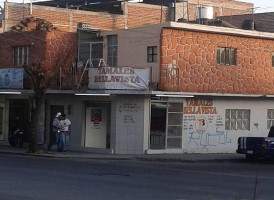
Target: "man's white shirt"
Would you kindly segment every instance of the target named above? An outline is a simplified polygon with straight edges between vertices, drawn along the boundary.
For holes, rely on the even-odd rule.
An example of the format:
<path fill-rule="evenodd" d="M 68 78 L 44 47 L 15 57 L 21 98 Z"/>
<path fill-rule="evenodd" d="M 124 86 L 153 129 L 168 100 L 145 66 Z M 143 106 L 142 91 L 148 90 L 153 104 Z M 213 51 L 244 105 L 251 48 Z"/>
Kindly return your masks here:
<path fill-rule="evenodd" d="M 71 125 L 71 121 L 68 119 L 64 119 L 66 120 L 61 120 L 60 123 L 61 123 L 62 131 L 68 131 L 69 129 L 69 125 Z"/>

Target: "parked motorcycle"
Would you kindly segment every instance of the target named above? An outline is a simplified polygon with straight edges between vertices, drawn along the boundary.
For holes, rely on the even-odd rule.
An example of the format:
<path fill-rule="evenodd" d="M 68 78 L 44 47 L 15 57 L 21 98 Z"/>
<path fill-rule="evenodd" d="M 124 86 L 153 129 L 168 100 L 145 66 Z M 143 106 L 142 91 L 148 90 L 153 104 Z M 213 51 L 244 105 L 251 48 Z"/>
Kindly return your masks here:
<path fill-rule="evenodd" d="M 8 140 L 10 145 L 14 147 L 18 145 L 21 149 L 23 147 L 24 137 L 24 130 L 21 128 L 19 128 L 13 132 L 9 133 Z"/>

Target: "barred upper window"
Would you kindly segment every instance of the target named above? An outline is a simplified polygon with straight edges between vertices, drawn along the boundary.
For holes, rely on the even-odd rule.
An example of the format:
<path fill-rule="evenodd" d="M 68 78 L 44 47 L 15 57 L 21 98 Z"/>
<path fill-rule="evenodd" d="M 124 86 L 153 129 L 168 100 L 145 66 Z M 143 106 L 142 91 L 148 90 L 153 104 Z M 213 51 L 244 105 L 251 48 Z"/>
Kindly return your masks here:
<path fill-rule="evenodd" d="M 18 67 L 19 66 L 28 65 L 29 63 L 29 46 L 23 46 L 21 47 L 14 47 L 13 50 L 14 66 Z"/>
<path fill-rule="evenodd" d="M 107 62 L 108 66 L 113 67 L 117 67 L 117 52 L 118 46 L 117 35 L 110 35 L 108 36 L 107 37 L 108 52 L 107 55 Z"/>
<path fill-rule="evenodd" d="M 271 126 L 274 126 L 274 109 L 268 109 L 267 112 L 267 127 L 269 130 Z"/>
<path fill-rule="evenodd" d="M 217 64 L 228 65 L 236 65 L 236 59 L 237 49 L 230 48 L 226 48 L 218 47 L 217 50 Z"/>
<path fill-rule="evenodd" d="M 228 130 L 250 130 L 250 110 L 238 109 L 226 109 L 225 116 L 225 129 Z"/>
<path fill-rule="evenodd" d="M 147 48 L 147 62 L 157 62 L 157 46 L 150 46 L 148 47 Z"/>

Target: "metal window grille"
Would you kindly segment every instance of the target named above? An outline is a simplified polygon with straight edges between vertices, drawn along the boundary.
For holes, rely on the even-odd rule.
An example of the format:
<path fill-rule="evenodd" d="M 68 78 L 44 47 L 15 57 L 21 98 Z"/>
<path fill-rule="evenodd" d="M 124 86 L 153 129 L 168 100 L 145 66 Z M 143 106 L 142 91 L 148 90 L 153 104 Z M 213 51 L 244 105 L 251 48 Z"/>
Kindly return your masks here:
<path fill-rule="evenodd" d="M 29 63 L 29 47 L 27 46 L 23 46 L 25 47 L 14 47 L 13 52 L 14 50 L 14 66 L 19 66 L 28 65 Z"/>
<path fill-rule="evenodd" d="M 268 109 L 267 112 L 267 127 L 269 130 L 271 126 L 274 126 L 274 109 Z"/>
<path fill-rule="evenodd" d="M 79 61 L 83 62 L 81 63 L 86 63 L 89 58 L 91 62 L 94 67 L 98 67 L 101 58 L 102 60 L 103 56 L 103 42 L 84 42 L 79 44 Z"/>
<path fill-rule="evenodd" d="M 228 130 L 250 130 L 250 110 L 236 109 L 226 109 L 225 116 L 225 129 Z"/>
<path fill-rule="evenodd" d="M 157 62 L 157 46 L 150 46 L 148 47 L 147 48 L 147 62 Z"/>
<path fill-rule="evenodd" d="M 224 48 L 220 47 L 218 48 L 217 49 L 217 64 L 228 65 L 236 65 L 236 59 L 237 49 L 228 48 Z"/>
<path fill-rule="evenodd" d="M 117 67 L 117 52 L 118 48 L 117 39 L 117 35 L 111 35 L 107 37 L 108 45 L 108 53 L 107 62 L 108 66 L 113 67 Z"/>

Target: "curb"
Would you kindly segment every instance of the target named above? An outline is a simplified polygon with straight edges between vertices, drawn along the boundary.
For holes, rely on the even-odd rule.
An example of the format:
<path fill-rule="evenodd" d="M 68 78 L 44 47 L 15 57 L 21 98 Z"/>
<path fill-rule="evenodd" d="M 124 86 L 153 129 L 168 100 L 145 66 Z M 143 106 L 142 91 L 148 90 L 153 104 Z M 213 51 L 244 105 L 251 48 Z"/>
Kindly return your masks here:
<path fill-rule="evenodd" d="M 187 163 L 208 162 L 216 162 L 235 161 L 245 159 L 238 156 L 233 156 L 226 158 L 221 158 L 220 155 L 216 158 L 212 157 L 208 158 L 203 158 L 199 159 L 195 158 L 195 155 L 192 156 L 187 158 L 179 157 L 177 156 L 176 158 L 172 157 L 161 157 L 161 155 L 155 156 L 151 155 L 153 156 L 146 157 L 146 155 L 142 156 L 138 155 L 128 156 L 117 156 L 113 155 L 95 154 L 86 155 L 88 154 L 73 155 L 64 153 L 65 154 L 59 154 L 54 152 L 50 153 L 45 152 L 37 153 L 30 153 L 17 151 L 1 150 L 0 149 L 0 154 L 3 154 L 16 155 L 33 157 L 48 158 L 70 159 L 71 159 L 102 160 L 131 160 L 142 161 L 163 162 L 178 162 Z"/>

